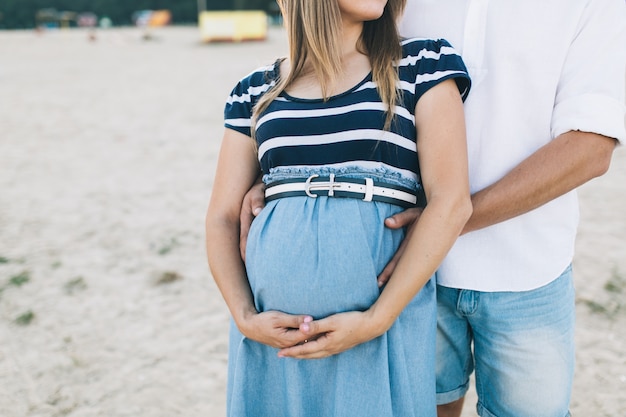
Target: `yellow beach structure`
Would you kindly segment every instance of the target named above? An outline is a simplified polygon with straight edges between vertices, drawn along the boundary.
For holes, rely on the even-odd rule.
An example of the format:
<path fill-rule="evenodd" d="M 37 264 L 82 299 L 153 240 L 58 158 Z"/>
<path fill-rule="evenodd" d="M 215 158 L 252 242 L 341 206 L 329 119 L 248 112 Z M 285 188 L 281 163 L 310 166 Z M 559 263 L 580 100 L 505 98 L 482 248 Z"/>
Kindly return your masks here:
<path fill-rule="evenodd" d="M 268 30 L 268 17 L 265 11 L 257 10 L 238 10 L 236 11 L 201 11 L 199 14 L 199 25 L 202 42 L 208 42 L 227 41 L 238 42 L 248 40 L 262 40 L 266 39 Z"/>

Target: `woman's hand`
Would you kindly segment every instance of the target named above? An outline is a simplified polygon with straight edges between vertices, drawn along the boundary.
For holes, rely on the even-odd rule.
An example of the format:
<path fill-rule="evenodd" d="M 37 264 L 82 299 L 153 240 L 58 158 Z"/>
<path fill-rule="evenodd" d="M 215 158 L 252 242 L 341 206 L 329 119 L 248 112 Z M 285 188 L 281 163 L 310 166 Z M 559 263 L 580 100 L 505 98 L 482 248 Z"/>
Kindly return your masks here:
<path fill-rule="evenodd" d="M 248 338 L 263 344 L 280 349 L 291 347 L 302 343 L 309 338 L 319 336 L 318 334 L 312 333 L 304 333 L 299 329 L 304 325 L 313 321 L 312 316 L 302 315 L 292 315 L 277 311 L 269 311 L 248 315 L 243 323 L 237 323 L 238 327 L 242 334 Z"/>
<path fill-rule="evenodd" d="M 382 325 L 377 323 L 372 319 L 369 311 L 364 312 L 352 311 L 332 315 L 320 320 L 303 322 L 300 326 L 300 333 L 304 335 L 303 343 L 296 346 L 284 348 L 279 351 L 278 356 L 302 359 L 318 359 L 334 355 L 371 340 L 383 334 L 391 325 Z"/>

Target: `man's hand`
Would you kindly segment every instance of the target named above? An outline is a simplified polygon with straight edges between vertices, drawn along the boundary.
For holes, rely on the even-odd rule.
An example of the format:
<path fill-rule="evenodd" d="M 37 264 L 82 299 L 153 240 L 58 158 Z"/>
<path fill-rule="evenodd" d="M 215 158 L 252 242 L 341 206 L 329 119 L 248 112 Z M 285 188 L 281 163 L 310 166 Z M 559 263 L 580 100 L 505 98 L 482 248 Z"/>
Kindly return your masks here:
<path fill-rule="evenodd" d="M 248 234 L 252 223 L 254 219 L 261 211 L 265 205 L 265 193 L 264 195 L 265 185 L 261 182 L 257 182 L 246 194 L 243 201 L 240 216 L 240 249 L 241 257 L 245 262 L 245 253 Z"/>
<path fill-rule="evenodd" d="M 411 208 L 385 219 L 385 226 L 392 229 L 398 229 L 407 226 L 409 231 L 418 220 L 422 212 L 423 208 Z M 406 247 L 406 239 L 401 244 L 393 257 L 386 266 L 378 277 L 378 284 L 380 288 L 389 280 L 398 262 Z"/>

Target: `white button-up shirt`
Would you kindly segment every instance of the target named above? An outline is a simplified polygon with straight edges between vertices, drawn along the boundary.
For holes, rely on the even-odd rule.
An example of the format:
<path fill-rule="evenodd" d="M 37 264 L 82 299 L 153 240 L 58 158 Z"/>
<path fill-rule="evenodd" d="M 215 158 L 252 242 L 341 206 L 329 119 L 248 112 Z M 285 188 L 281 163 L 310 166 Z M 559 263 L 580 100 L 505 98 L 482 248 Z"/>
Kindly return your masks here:
<path fill-rule="evenodd" d="M 445 38 L 461 53 L 472 78 L 472 89 L 465 103 L 471 191 L 476 192 L 497 181 L 528 156 L 559 135 L 574 130 L 592 132 L 625 141 L 624 106 L 626 67 L 626 2 L 622 0 L 409 0 L 400 30 L 405 37 Z M 438 273 L 438 283 L 445 286 L 486 291 L 522 291 L 537 288 L 557 278 L 572 261 L 578 218 L 578 201 L 574 190 L 519 217 L 461 236 L 444 261 Z"/>

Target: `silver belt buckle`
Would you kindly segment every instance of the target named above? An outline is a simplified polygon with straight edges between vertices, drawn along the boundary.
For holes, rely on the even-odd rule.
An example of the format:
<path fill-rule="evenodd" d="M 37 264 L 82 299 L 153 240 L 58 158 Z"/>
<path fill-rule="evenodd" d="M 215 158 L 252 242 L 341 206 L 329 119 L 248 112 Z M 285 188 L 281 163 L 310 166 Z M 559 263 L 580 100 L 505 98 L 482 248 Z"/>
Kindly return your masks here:
<path fill-rule="evenodd" d="M 305 182 L 305 188 L 304 190 L 307 196 L 315 198 L 319 196 L 310 192 L 313 190 L 328 190 L 328 196 L 330 197 L 334 196 L 334 188 L 340 188 L 341 184 L 335 182 L 335 174 L 331 173 L 329 177 L 329 181 L 325 182 L 311 182 L 315 178 L 320 176 L 316 174 L 311 175 Z"/>

